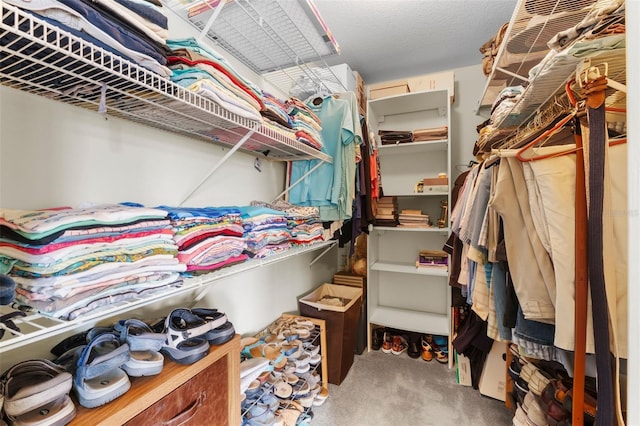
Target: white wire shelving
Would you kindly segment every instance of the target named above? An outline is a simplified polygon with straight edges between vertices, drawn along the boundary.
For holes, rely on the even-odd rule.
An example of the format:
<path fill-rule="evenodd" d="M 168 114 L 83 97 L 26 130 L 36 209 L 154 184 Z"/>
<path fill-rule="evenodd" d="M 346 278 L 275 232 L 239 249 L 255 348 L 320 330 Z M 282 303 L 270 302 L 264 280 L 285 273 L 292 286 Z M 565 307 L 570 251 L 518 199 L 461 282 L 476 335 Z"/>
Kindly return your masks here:
<path fill-rule="evenodd" d="M 0 341 L 0 354 L 23 346 L 73 330 L 84 328 L 102 319 L 124 314 L 145 306 L 169 299 L 182 294 L 194 292 L 201 292 L 194 300 L 196 302 L 211 286 L 222 279 L 250 270 L 281 262 L 292 257 L 319 250 L 324 249 L 317 257 L 310 262 L 310 266 L 321 256 L 337 244 L 336 240 L 331 240 L 291 249 L 279 254 L 260 259 L 252 259 L 240 264 L 234 265 L 192 278 L 186 278 L 180 286 L 171 288 L 163 292 L 155 293 L 147 297 L 139 297 L 131 300 L 113 303 L 108 308 L 100 309 L 70 321 L 62 320 L 36 312 L 25 311 L 26 316 L 11 319 L 20 331 L 13 330 L 0 323 L 0 329 L 4 330 L 4 334 Z M 16 310 L 8 306 L 0 306 L 0 316 Z"/>
<path fill-rule="evenodd" d="M 282 92 L 287 94 L 292 86 L 302 79 L 333 92 L 335 87 L 344 87 L 341 81 L 325 60 L 340 54 L 340 47 L 320 15 L 312 0 L 165 0 L 165 5 L 200 32 L 200 39 L 206 38 L 212 43 L 222 48 L 253 71 L 263 77 Z"/>
<path fill-rule="evenodd" d="M 507 87 L 523 85 L 525 89 L 519 100 L 501 120 L 491 124 L 498 129 L 514 129 L 529 121 L 541 107 L 551 100 L 562 88 L 575 71 L 582 59 L 571 55 L 557 56 L 549 54 L 550 49 L 547 44 L 557 33 L 567 30 L 579 24 L 592 10 L 601 10 L 616 4 L 617 0 L 543 0 L 534 2 L 527 0 L 519 0 L 495 59 L 494 64 L 477 107 L 478 112 L 494 103 L 501 90 Z M 543 71 L 530 76 L 530 71 L 535 67 Z"/>
<path fill-rule="evenodd" d="M 0 2 L 1 21 L 0 26 L 0 84 L 73 105 L 207 141 L 221 146 L 232 147 L 241 144 L 240 150 L 252 153 L 260 153 L 268 159 L 282 161 L 312 159 L 330 162 L 331 157 L 288 136 L 271 129 L 257 121 L 245 118 L 227 110 L 211 100 L 188 90 L 159 75 L 115 55 L 5 2 Z"/>

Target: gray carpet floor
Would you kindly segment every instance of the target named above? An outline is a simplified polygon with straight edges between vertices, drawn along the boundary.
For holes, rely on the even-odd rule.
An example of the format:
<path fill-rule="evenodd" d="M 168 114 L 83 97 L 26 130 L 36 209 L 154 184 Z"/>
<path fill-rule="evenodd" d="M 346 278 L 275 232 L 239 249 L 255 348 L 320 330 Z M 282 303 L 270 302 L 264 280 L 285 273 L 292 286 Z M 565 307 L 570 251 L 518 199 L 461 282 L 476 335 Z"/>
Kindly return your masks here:
<path fill-rule="evenodd" d="M 433 360 L 428 363 L 419 358 L 414 360 L 404 353 L 398 356 L 377 351 L 366 352 L 361 355 L 356 355 L 352 366 L 345 380 L 339 385 L 329 384 L 329 397 L 322 406 L 313 407 L 314 417 L 311 426 L 383 426 L 387 425 L 400 426 L 454 425 L 459 426 L 492 426 L 511 425 L 513 414 L 505 407 L 504 402 L 481 395 L 478 390 L 456 384 L 455 370 Z"/>

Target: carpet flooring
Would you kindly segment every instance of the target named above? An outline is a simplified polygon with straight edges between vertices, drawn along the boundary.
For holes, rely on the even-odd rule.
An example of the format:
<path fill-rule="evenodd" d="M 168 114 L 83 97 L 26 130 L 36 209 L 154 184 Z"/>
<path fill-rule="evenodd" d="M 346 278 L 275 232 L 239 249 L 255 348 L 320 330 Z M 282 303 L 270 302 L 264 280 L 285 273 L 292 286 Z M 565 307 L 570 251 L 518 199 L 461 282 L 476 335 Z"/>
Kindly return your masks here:
<path fill-rule="evenodd" d="M 354 362 L 345 380 L 339 385 L 329 384 L 329 397 L 322 406 L 313 407 L 314 417 L 311 426 L 423 426 L 434 425 L 445 426 L 449 425 L 464 426 L 507 426 L 512 424 L 513 414 L 505 407 L 504 402 L 481 395 L 478 390 L 456 384 L 455 370 L 438 363 L 434 360 L 428 363 L 419 358 L 413 359 L 404 354 L 398 355 L 386 354 L 381 351 L 365 352 L 361 355 L 355 355 Z"/>

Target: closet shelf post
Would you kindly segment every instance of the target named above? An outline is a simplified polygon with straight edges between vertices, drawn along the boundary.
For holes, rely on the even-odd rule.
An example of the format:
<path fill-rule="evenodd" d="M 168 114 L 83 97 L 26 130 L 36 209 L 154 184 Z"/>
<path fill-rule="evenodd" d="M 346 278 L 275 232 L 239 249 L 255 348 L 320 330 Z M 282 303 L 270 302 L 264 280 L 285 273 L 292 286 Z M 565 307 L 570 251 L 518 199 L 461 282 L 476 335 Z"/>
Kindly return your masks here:
<path fill-rule="evenodd" d="M 216 170 L 224 164 L 237 150 L 241 148 L 246 141 L 251 137 L 261 124 L 256 124 L 253 128 L 248 131 L 218 162 L 211 170 L 201 181 L 198 185 L 195 186 L 193 190 L 188 193 L 178 205 L 178 206 L 182 206 L 204 183 L 214 174 Z"/>
<path fill-rule="evenodd" d="M 316 170 L 323 164 L 325 163 L 321 162 L 317 164 L 310 170 L 302 176 L 292 184 L 288 186 L 285 190 L 275 197 L 273 201 L 271 202 L 274 202 L 279 199 L 290 191 L 290 190 L 301 182 L 308 176 Z"/>

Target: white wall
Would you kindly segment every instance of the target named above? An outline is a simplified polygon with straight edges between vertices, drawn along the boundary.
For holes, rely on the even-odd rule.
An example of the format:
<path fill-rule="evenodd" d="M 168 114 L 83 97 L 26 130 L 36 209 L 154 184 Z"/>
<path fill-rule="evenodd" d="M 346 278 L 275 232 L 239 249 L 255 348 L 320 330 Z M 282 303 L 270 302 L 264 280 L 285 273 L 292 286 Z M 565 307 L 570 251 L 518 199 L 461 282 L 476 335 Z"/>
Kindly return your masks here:
<path fill-rule="evenodd" d="M 473 148 L 478 137 L 476 126 L 487 119 L 475 113 L 477 104 L 486 83 L 486 77 L 482 70 L 482 64 L 453 69 L 455 77 L 455 99 L 452 108 L 452 168 L 453 179 L 462 172 L 468 170 L 467 166 L 470 160 L 475 160 L 473 153 Z"/>

